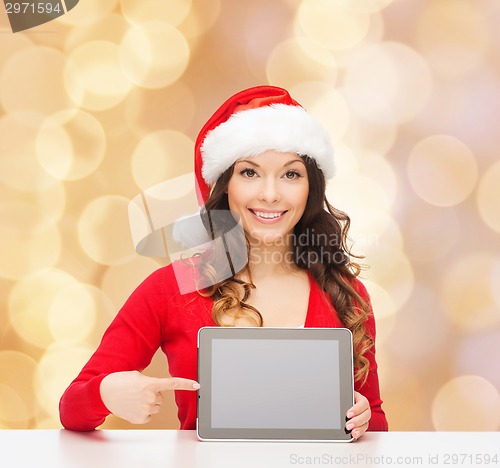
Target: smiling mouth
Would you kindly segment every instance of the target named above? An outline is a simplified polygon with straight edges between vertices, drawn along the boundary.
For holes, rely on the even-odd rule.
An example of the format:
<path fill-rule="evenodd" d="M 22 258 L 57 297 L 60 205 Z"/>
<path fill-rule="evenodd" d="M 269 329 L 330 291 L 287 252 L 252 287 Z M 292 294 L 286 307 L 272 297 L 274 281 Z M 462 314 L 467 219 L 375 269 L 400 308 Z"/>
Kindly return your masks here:
<path fill-rule="evenodd" d="M 264 212 L 256 210 L 250 209 L 249 209 L 254 215 L 262 219 L 270 220 L 279 218 L 287 212 L 287 210 L 278 212 Z"/>

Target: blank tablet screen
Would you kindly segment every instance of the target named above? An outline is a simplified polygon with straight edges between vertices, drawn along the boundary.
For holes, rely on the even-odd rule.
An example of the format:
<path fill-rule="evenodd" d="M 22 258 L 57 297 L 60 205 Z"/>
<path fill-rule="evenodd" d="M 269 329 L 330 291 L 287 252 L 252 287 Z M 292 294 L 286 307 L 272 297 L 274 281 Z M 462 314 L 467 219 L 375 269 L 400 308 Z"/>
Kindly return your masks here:
<path fill-rule="evenodd" d="M 313 429 L 330 428 L 339 429 L 339 413 L 338 342 L 323 340 L 314 341 L 298 340 L 240 340 L 214 339 L 212 345 L 212 428 L 295 428 L 300 427 Z M 231 359 L 228 363 L 223 357 L 231 355 Z M 255 366 L 255 362 L 259 362 L 259 366 Z"/>
<path fill-rule="evenodd" d="M 346 411 L 352 404 L 352 356 L 349 331 L 344 329 L 312 329 L 230 328 L 206 327 L 210 336 L 200 340 L 199 370 L 199 425 L 208 438 L 277 438 L 323 438 L 328 434 L 330 438 L 349 439 L 344 429 Z"/>

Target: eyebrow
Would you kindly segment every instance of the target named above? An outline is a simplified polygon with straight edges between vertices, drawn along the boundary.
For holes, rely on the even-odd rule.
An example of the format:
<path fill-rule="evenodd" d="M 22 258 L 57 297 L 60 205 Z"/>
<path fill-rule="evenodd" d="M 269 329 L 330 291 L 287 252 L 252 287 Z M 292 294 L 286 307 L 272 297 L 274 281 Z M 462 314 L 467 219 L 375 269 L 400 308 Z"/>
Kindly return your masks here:
<path fill-rule="evenodd" d="M 241 159 L 237 161 L 236 160 L 236 164 L 241 163 L 249 164 L 255 167 L 258 167 L 259 169 L 260 165 L 259 164 L 249 159 Z M 285 167 L 286 167 L 296 162 L 300 162 L 304 164 L 305 166 L 305 163 L 303 159 L 301 158 L 297 159 L 294 159 L 289 161 L 282 166 Z"/>

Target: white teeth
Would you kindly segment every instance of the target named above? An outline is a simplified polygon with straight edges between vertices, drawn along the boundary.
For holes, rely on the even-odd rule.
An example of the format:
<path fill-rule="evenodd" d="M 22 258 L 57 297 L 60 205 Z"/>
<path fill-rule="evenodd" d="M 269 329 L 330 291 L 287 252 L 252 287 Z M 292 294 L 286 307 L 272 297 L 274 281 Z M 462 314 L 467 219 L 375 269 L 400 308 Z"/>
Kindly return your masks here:
<path fill-rule="evenodd" d="M 253 212 L 258 216 L 262 218 L 269 219 L 273 219 L 278 217 L 282 215 L 283 213 L 284 212 L 272 213 L 267 213 L 256 211 Z"/>

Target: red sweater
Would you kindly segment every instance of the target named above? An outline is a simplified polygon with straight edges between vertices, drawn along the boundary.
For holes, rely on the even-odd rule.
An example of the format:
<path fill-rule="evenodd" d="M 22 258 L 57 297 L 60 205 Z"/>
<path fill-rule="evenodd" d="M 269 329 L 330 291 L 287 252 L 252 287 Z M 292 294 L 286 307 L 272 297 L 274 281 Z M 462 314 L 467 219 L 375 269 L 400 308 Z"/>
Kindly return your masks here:
<path fill-rule="evenodd" d="M 101 344 L 77 377 L 66 390 L 60 401 L 60 418 L 64 428 L 82 431 L 92 430 L 103 423 L 110 412 L 103 403 L 100 394 L 100 382 L 110 373 L 135 370 L 142 371 L 148 366 L 157 349 L 161 347 L 167 357 L 170 375 L 197 380 L 197 331 L 204 326 L 216 326 L 212 317 L 212 299 L 200 296 L 196 291 L 186 294 L 178 292 L 187 281 L 190 286 L 194 280 L 192 272 L 188 267 L 174 271 L 171 264 L 154 272 L 132 293 L 104 334 Z M 326 295 L 309 274 L 310 294 L 305 327 L 343 327 Z M 364 386 L 355 383 L 355 389 L 364 395 L 370 402 L 372 414 L 368 430 L 378 431 L 388 430 L 387 420 L 381 406 L 375 351 L 374 347 L 367 356 L 370 361 L 370 373 Z M 175 391 L 175 397 L 181 429 L 196 429 L 196 392 Z M 364 286 L 357 280 L 358 291 L 368 302 L 369 298 Z M 375 323 L 372 315 L 367 323 L 367 328 L 375 337 Z"/>

